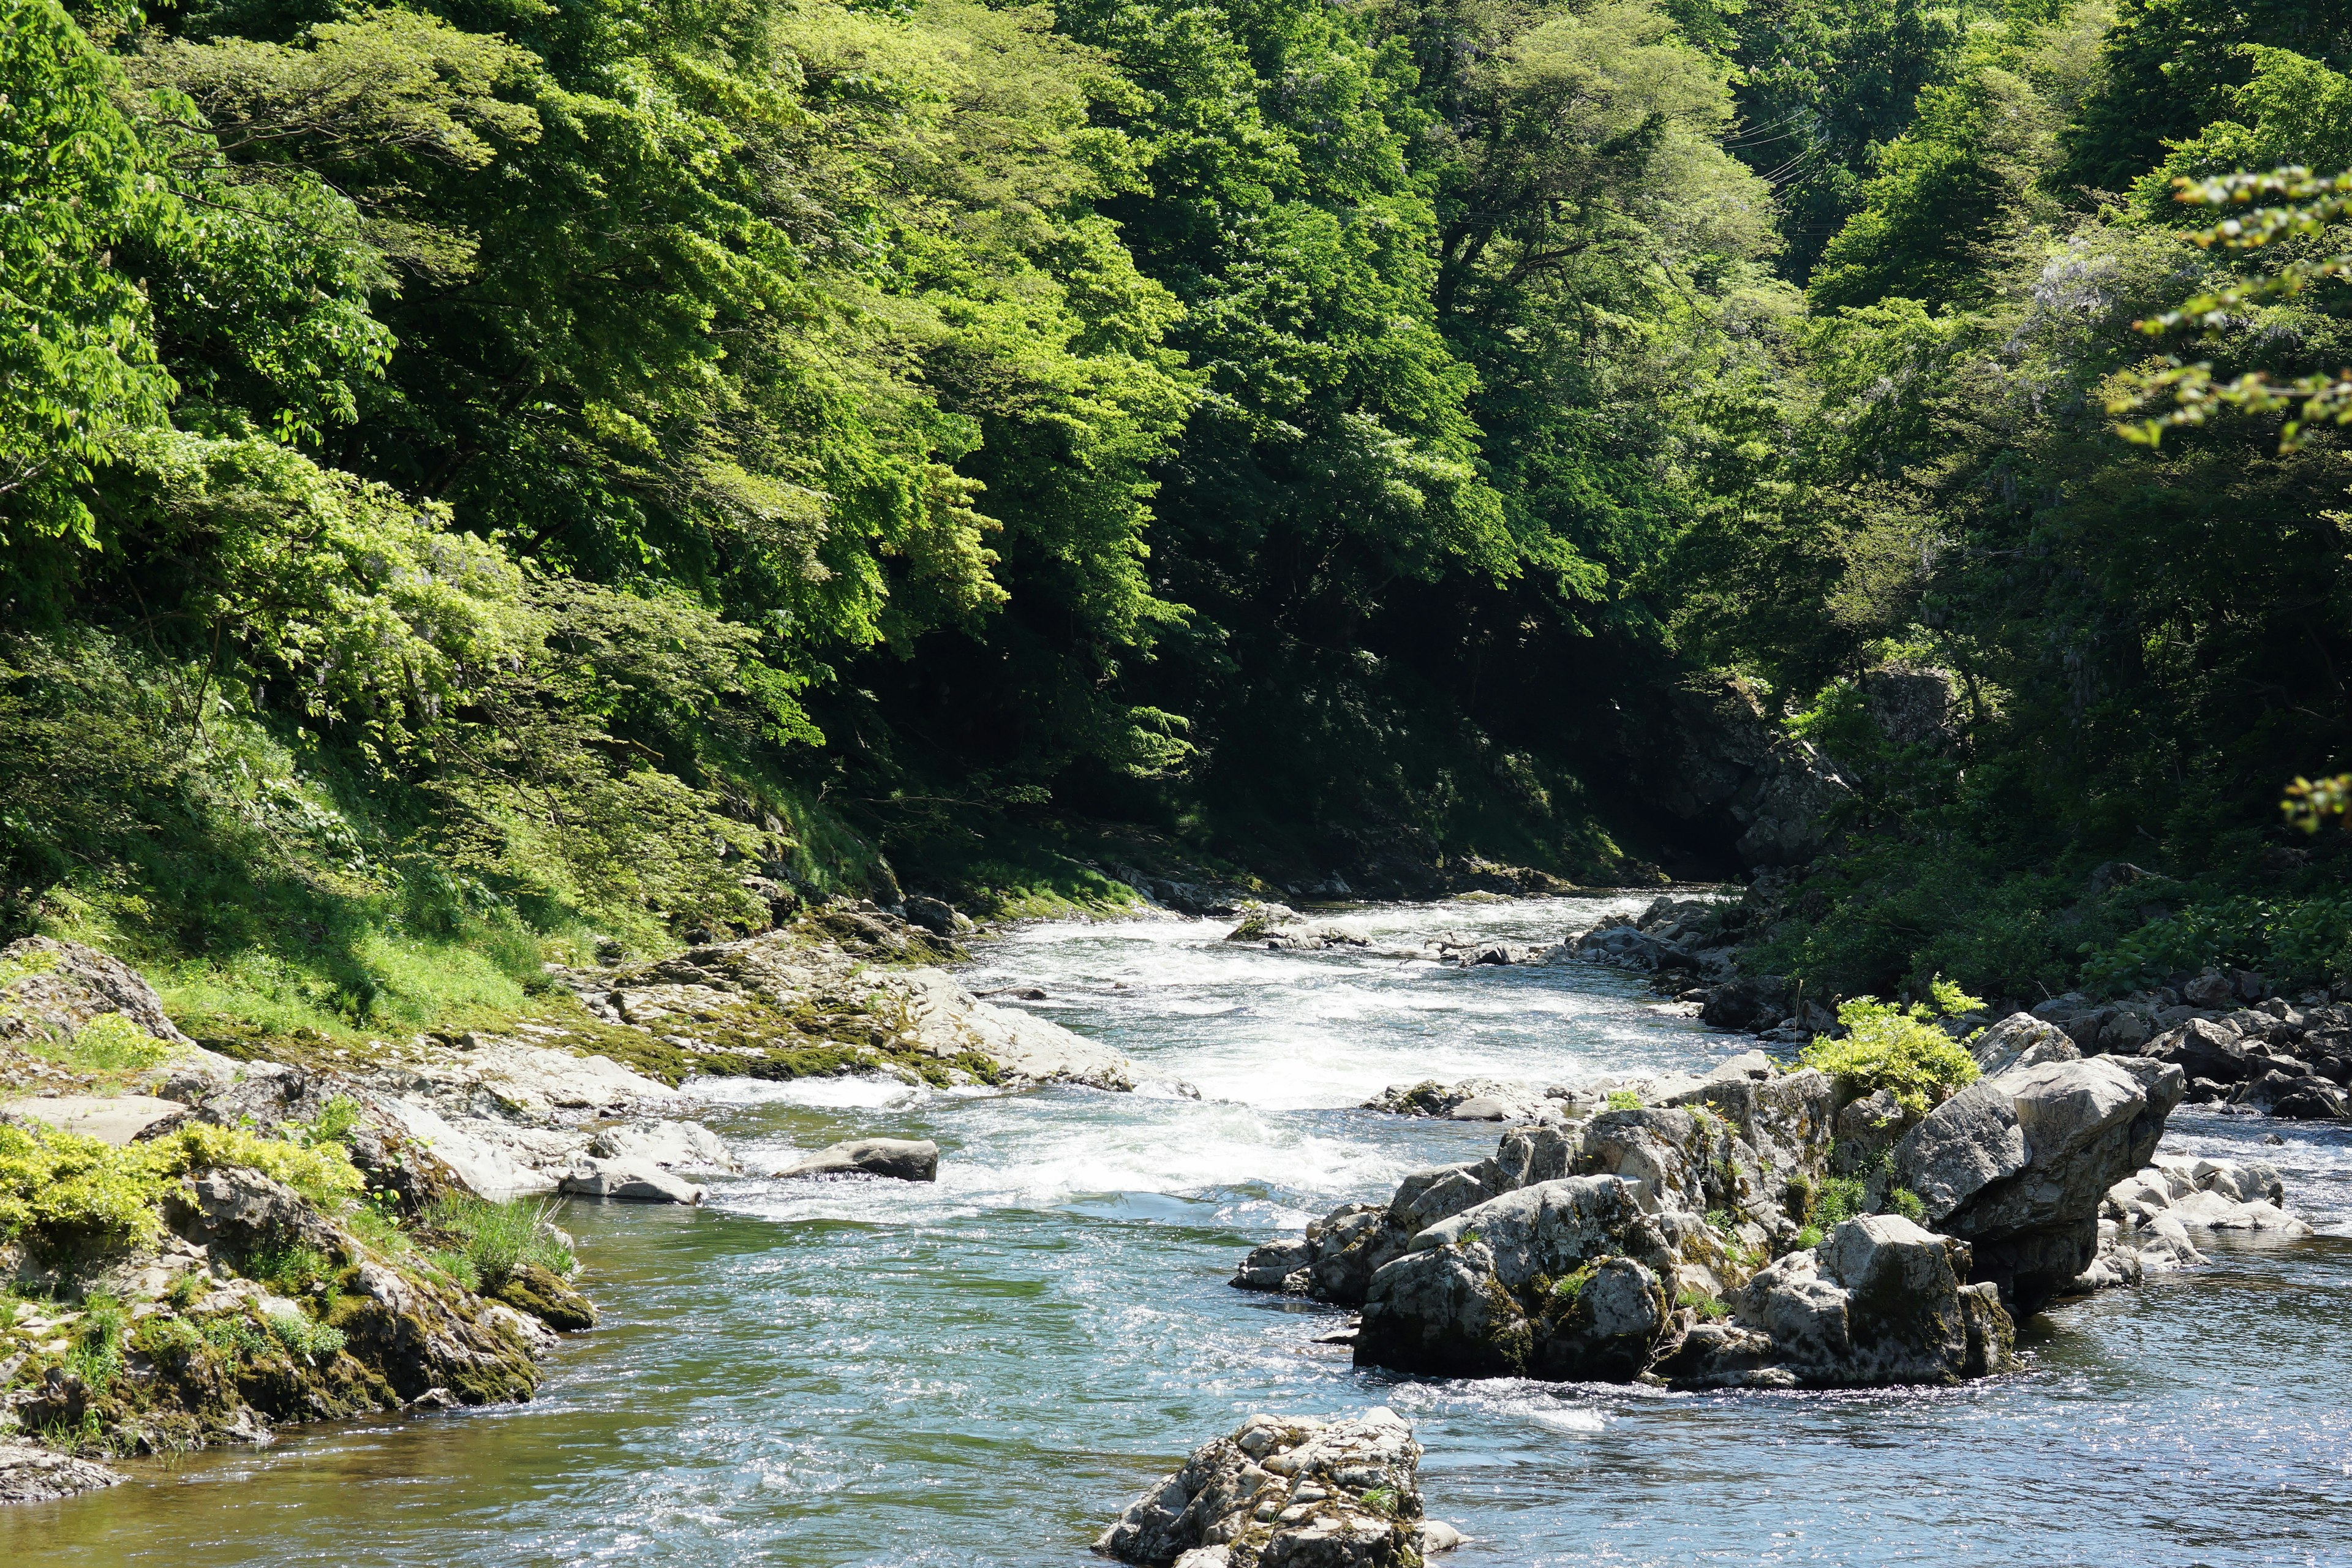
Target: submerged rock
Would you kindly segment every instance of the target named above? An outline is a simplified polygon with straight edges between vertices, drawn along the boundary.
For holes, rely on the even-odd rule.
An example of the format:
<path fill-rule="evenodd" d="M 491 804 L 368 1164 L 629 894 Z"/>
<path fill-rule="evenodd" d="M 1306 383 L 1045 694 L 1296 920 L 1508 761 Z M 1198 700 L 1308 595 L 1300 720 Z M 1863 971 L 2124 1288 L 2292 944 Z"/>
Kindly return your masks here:
<path fill-rule="evenodd" d="M 1460 1542 L 1459 1531 L 1423 1518 L 1417 1468 L 1422 1453 L 1409 1426 L 1385 1406 L 1336 1422 L 1262 1414 L 1251 1415 L 1232 1436 L 1214 1439 L 1194 1451 L 1184 1466 L 1135 1501 L 1094 1543 L 1097 1552 L 1129 1563 L 1182 1568 L 1401 1568 Z"/>
<path fill-rule="evenodd" d="M 935 1142 L 872 1138 L 840 1142 L 777 1173 L 782 1179 L 836 1175 L 862 1175 L 913 1182 L 936 1182 L 940 1152 Z"/>

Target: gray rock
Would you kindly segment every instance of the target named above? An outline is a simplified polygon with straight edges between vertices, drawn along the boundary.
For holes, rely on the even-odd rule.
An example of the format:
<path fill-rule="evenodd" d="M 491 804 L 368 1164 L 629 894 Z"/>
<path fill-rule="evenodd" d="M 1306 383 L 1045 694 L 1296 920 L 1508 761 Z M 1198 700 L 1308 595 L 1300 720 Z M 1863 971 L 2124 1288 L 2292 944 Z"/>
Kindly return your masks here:
<path fill-rule="evenodd" d="M 0 1504 L 49 1501 L 121 1483 L 124 1477 L 100 1465 L 24 1441 L 0 1438 Z"/>
<path fill-rule="evenodd" d="M 1254 1415 L 1231 1435 L 1196 1448 L 1184 1466 L 1140 1497 L 1094 1542 L 1097 1552 L 1129 1563 L 1209 1568 L 1391 1568 L 1412 1560 L 1425 1536 L 1417 1468 L 1422 1453 L 1409 1426 L 1383 1406 L 1330 1423 L 1294 1416 Z"/>
<path fill-rule="evenodd" d="M 2147 1040 L 2139 1052 L 2142 1057 L 2177 1066 L 2187 1079 L 2203 1079 L 2223 1083 L 2235 1083 L 2257 1075 L 2251 1061 L 2248 1045 L 2235 1030 L 2210 1018 L 2195 1016 Z"/>
<path fill-rule="evenodd" d="M 560 1180 L 559 1190 L 566 1194 L 619 1200 L 698 1205 L 706 1198 L 706 1189 L 644 1159 L 603 1159 L 583 1155 Z"/>
<path fill-rule="evenodd" d="M 1411 1239 L 1408 1251 L 1376 1272 L 1367 1293 L 1355 1348 L 1357 1363 L 1445 1375 L 1630 1376 L 1643 1365 L 1665 1327 L 1667 1306 L 1660 1274 L 1673 1272 L 1680 1258 L 1664 1228 L 1643 1210 L 1632 1184 L 1609 1176 L 1581 1176 L 1541 1183 L 1501 1195 L 1429 1227 Z M 1623 1261 L 1593 1303 L 1581 1299 L 1612 1258 Z"/>
<path fill-rule="evenodd" d="M 1871 1386 L 1893 1384 L 1939 1384 L 1984 1375 L 2008 1364 L 2013 1335 L 1991 1285 L 1962 1285 L 1950 1242 L 1896 1215 L 1874 1215 L 1843 1223 L 1814 1251 L 1791 1253 L 1759 1273 L 1735 1299 L 1738 1324 L 1769 1336 L 1774 1362 L 1805 1386 Z M 1686 1375 L 1706 1377 L 1712 1369 L 1694 1367 Z"/>
<path fill-rule="evenodd" d="M 2034 1312 L 2088 1267 L 2095 1254 L 2098 1205 L 2109 1187 L 2147 1163 L 2184 1086 L 2179 1068 L 2143 1058 L 2100 1058 L 2023 1066 L 1969 1086 L 1945 1101 L 1896 1142 L 1892 1180 L 1919 1195 L 1929 1225 L 1974 1245 L 1977 1279 L 1994 1280 L 2012 1314 Z"/>
<path fill-rule="evenodd" d="M 2020 1066 L 2033 1066 L 2044 1061 L 2075 1059 L 2084 1054 L 2068 1032 L 2053 1023 L 2028 1013 L 2012 1013 L 1967 1044 L 1983 1076 L 1992 1077 Z"/>
<path fill-rule="evenodd" d="M 783 1178 L 842 1175 L 866 1175 L 914 1182 L 936 1182 L 940 1152 L 936 1142 L 871 1138 L 839 1142 L 777 1173 Z"/>
<path fill-rule="evenodd" d="M 1789 1014 L 1792 998 L 1789 982 L 1783 976 L 1738 977 L 1709 988 L 1701 1009 L 1700 1018 L 1711 1026 L 1748 1032 L 1771 1026 Z"/>

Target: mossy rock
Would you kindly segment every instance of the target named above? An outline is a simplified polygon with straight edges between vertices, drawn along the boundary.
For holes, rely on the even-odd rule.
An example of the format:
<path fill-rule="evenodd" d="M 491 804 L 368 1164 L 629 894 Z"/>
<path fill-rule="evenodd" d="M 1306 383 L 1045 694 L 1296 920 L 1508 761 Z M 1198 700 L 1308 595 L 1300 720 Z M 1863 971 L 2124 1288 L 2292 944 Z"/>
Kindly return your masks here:
<path fill-rule="evenodd" d="M 487 1294 L 536 1318 L 552 1329 L 571 1331 L 595 1327 L 599 1313 L 590 1299 L 541 1265 L 525 1261 L 518 1264 L 505 1280 Z"/>

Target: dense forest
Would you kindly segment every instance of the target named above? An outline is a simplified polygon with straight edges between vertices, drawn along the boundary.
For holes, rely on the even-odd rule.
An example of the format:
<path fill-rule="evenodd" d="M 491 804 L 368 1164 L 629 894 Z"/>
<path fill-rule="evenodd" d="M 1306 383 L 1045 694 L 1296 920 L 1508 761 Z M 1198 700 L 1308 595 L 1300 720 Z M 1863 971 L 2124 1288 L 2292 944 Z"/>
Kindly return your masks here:
<path fill-rule="evenodd" d="M 2288 378 L 2352 362 L 2329 222 L 2253 251 L 2197 242 L 2217 215 L 2175 199 L 2177 178 L 2352 163 L 2352 8 L 2338 0 L 413 0 L 395 7 L 313 0 L 6 0 L 0 71 L 0 926 L 82 935 L 148 964 L 177 1010 L 328 1028 L 420 1024 L 518 997 L 548 959 L 760 928 L 795 895 L 934 891 L 986 913 L 1114 897 L 1120 854 L 1316 879 L 1383 851 L 1513 862 L 1591 883 L 1739 874 L 1738 858 L 1654 810 L 1676 691 L 1728 678 L 1770 725 L 1833 759 L 1852 785 L 1832 846 L 1789 883 L 1760 958 L 1834 990 L 2113 986 L 2214 960 L 2323 979 L 2352 959 L 2342 832 L 2300 833 L 2278 810 L 2285 784 L 2345 764 L 2352 620 L 2343 442 L 2226 401 L 2128 441 L 2129 375 L 2157 356 Z M 1959 701 L 1951 734 L 1899 743 L 1868 718 L 1863 689 L 1878 669 L 1947 670 Z M 2138 331 L 2192 296 L 2286 263 L 2311 281 Z"/>

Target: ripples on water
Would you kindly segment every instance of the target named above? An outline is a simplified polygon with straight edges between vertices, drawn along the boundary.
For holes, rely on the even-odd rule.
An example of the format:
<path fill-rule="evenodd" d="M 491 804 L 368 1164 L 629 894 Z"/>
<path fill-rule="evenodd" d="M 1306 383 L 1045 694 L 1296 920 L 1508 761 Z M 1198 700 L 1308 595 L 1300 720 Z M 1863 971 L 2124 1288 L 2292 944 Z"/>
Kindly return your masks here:
<path fill-rule="evenodd" d="M 1888 1563 L 2176 1565 L 2352 1563 L 2351 1244 L 2332 1236 L 2270 1248 L 2216 1248 L 2213 1268 L 2058 1310 L 2027 1330 L 2028 1370 L 1957 1391 L 1690 1396 L 1528 1382 L 1417 1383 L 1353 1370 L 1343 1349 L 1312 1342 L 1341 1320 L 1330 1310 L 1231 1290 L 1224 1282 L 1241 1250 L 1344 1200 L 1382 1196 L 1405 1170 L 1488 1152 L 1495 1131 L 1348 1110 L 1392 1080 L 1479 1076 L 1537 1079 L 1709 1064 L 1746 1044 L 1663 1011 L 1629 978 L 1589 968 L 1457 970 L 1366 952 L 1288 955 L 1220 944 L 1219 923 L 1158 921 L 1034 928 L 993 945 L 970 984 L 1043 985 L 1049 1000 L 1027 1005 L 1201 1087 L 1204 1100 L 1058 1090 L 1022 1096 L 915 1094 L 872 1084 L 713 1085 L 710 1116 L 759 1172 L 852 1133 L 936 1137 L 945 1152 L 937 1186 L 719 1181 L 705 1211 L 568 1205 L 606 1327 L 567 1342 L 533 1405 L 292 1435 L 273 1450 L 137 1465 L 132 1485 L 59 1504 L 0 1511 L 0 1552 L 18 1563 L 233 1564 L 777 1563 L 801 1568 L 1085 1563 L 1090 1536 L 1190 1447 L 1259 1408 L 1328 1414 L 1387 1402 L 1419 1424 L 1430 1510 L 1472 1533 L 1456 1564 Z M 2273 1159 L 2288 1176 L 2290 1201 L 2338 1234 L 2352 1229 L 2352 1157 L 2345 1132 L 2263 1123 L 2181 1115 L 2167 1149 Z M 1629 900 L 1384 909 L 1342 921 L 1395 951 L 1445 928 L 1518 940 L 1552 938 Z"/>

